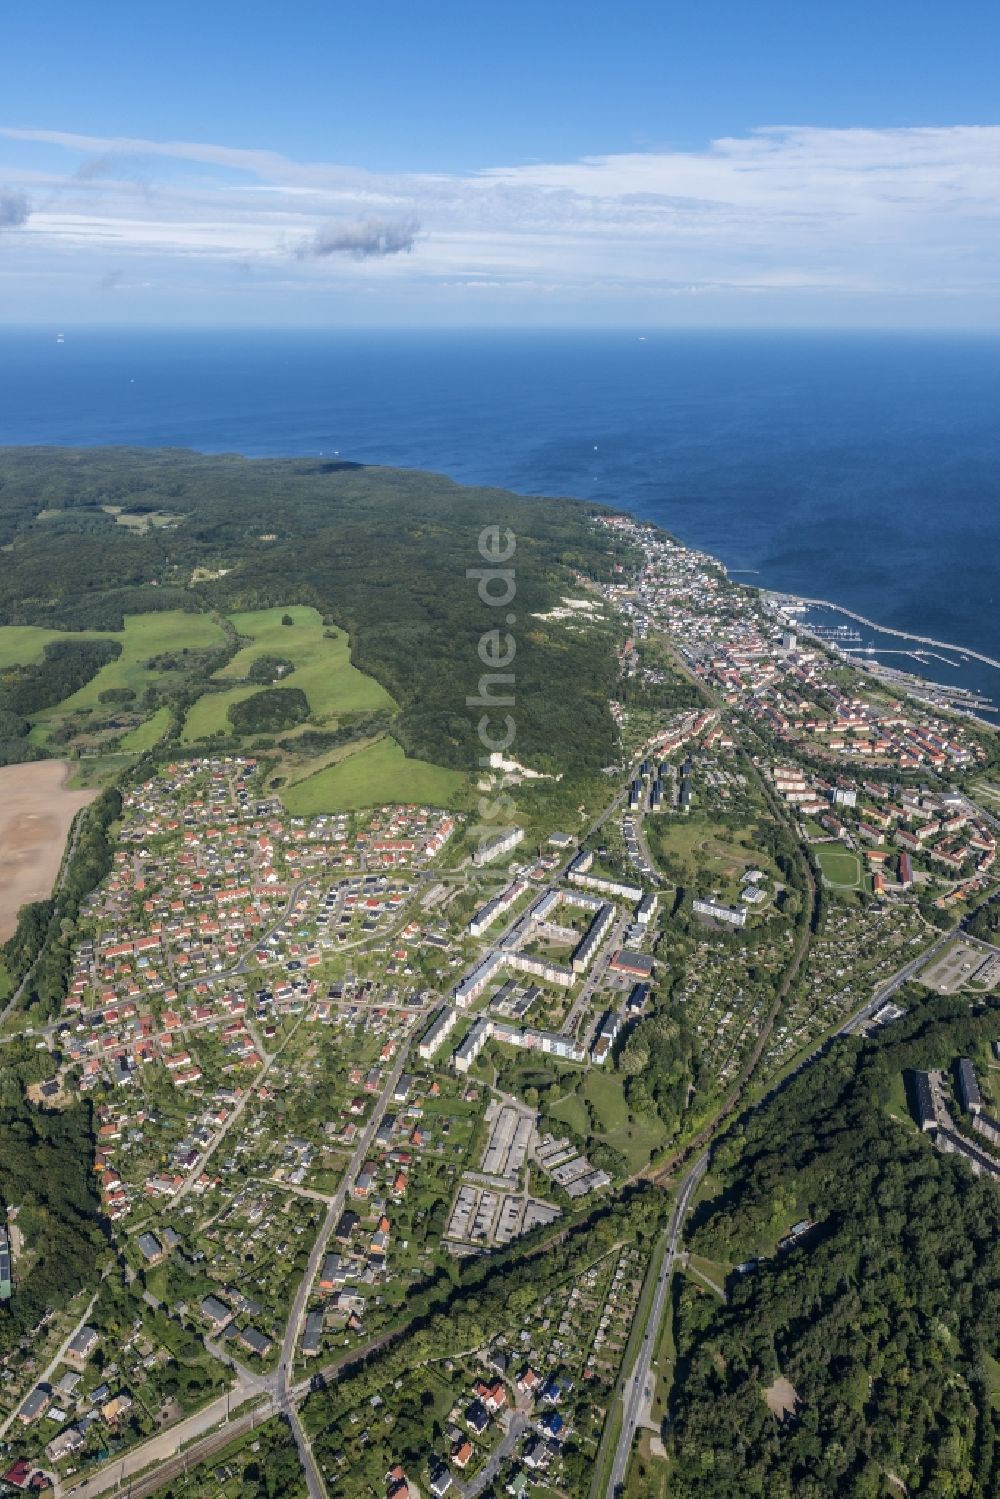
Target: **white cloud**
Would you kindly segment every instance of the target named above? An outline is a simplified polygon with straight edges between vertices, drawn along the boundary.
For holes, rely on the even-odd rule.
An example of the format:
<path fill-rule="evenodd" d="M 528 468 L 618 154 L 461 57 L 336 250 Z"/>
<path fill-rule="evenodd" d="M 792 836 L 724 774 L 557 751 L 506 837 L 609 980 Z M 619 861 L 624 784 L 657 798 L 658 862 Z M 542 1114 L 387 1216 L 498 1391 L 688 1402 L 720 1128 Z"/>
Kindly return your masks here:
<path fill-rule="evenodd" d="M 0 128 L 0 176 L 36 207 L 29 220 L 4 236 L 4 256 L 80 255 L 82 276 L 92 282 L 102 256 L 157 262 L 161 284 L 170 261 L 201 262 L 208 277 L 214 264 L 251 263 L 288 289 L 384 285 L 418 298 L 431 283 L 436 294 L 515 291 L 527 307 L 533 295 L 618 303 L 630 287 L 644 303 L 712 290 L 816 297 L 826 305 L 839 296 L 870 299 L 995 298 L 1000 295 L 1000 126 L 880 130 L 777 127 L 711 143 L 706 149 L 592 157 L 572 162 L 488 167 L 466 175 L 374 173 L 334 163 L 296 162 L 276 152 L 205 144 Z M 367 224 L 392 239 L 391 225 L 422 227 L 408 255 L 335 255 L 307 262 L 295 256 L 304 244 L 354 242 Z M 53 152 L 65 156 L 65 172 L 52 171 Z"/>

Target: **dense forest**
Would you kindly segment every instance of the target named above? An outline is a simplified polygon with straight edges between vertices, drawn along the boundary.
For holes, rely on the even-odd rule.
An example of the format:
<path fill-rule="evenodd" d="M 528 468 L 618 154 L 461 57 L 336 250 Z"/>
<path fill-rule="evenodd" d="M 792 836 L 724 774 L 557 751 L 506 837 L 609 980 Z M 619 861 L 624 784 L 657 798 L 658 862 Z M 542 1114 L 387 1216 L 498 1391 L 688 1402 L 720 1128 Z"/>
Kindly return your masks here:
<path fill-rule="evenodd" d="M 1000 929 L 1000 897 L 995 897 L 980 905 L 969 917 L 966 923 L 966 928 L 972 936 L 991 942 L 996 942 Z"/>
<path fill-rule="evenodd" d="M 847 1040 L 733 1128 L 715 1151 L 712 1170 L 722 1189 L 700 1209 L 690 1243 L 693 1252 L 746 1269 L 729 1275 L 727 1304 L 686 1282 L 676 1296 L 677 1361 L 669 1434 L 673 1494 L 708 1496 L 881 1496 L 895 1480 L 910 1493 L 985 1499 L 1000 1488 L 1000 1419 L 994 1405 L 1000 1348 L 1000 1201 L 994 1184 L 974 1178 L 963 1161 L 936 1153 L 898 1104 L 901 1077 L 908 1069 L 939 1066 L 997 1036 L 1000 1006 L 995 1002 L 971 1015 L 965 1001 L 942 1000 L 920 1006 L 871 1045 Z M 779 1377 L 790 1382 L 792 1408 L 774 1416 L 763 1395 Z M 776 1247 L 794 1223 L 807 1218 L 814 1225 L 796 1244 Z"/>
<path fill-rule="evenodd" d="M 41 757 L 42 751 L 28 740 L 30 728 L 29 716 L 57 704 L 70 696 L 94 677 L 103 666 L 120 655 L 122 646 L 115 640 L 76 640 L 68 638 L 47 642 L 37 662 L 12 667 L 0 673 L 0 765 L 20 763 Z M 111 695 L 102 694 L 102 701 Z"/>
<path fill-rule="evenodd" d="M 9 551 L 0 573 L 0 623 L 41 625 L 67 630 L 121 628 L 124 614 L 169 609 L 233 611 L 296 603 L 311 605 L 350 633 L 353 663 L 382 683 L 402 708 L 392 729 L 408 752 L 453 767 L 473 767 L 481 751 L 474 728 L 482 709 L 471 708 L 485 670 L 477 649 L 482 635 L 515 617 L 515 753 L 543 768 L 594 770 L 614 758 L 616 742 L 608 704 L 616 678 L 613 629 L 605 624 L 573 629 L 540 618 L 584 580 L 606 578 L 630 552 L 589 521 L 601 508 L 567 500 L 536 501 L 497 490 L 463 488 L 440 476 L 311 460 L 265 461 L 171 450 L 7 448 L 0 453 L 0 543 Z M 501 609 L 482 602 L 476 569 L 511 569 L 513 596 Z M 478 542 L 486 527 L 500 528 L 493 546 L 505 555 L 509 528 L 515 548 L 502 564 L 483 557 Z M 122 526 L 112 507 L 141 522 Z M 168 523 L 141 525 L 152 514 Z M 18 743 L 16 713 L 9 738 Z"/>
<path fill-rule="evenodd" d="M 0 1303 L 0 1351 L 7 1351 L 23 1334 L 34 1328 L 45 1314 L 63 1307 L 77 1292 L 93 1281 L 95 1264 L 104 1241 L 98 1225 L 99 1205 L 93 1168 L 94 1141 L 90 1101 L 81 1101 L 54 1113 L 38 1109 L 25 1098 L 25 1085 L 42 1080 L 53 1064 L 48 1052 L 37 1053 L 28 1041 L 7 1044 L 0 1073 L 0 1135 L 4 1141 L 0 1159 L 0 1214 L 17 1208 L 16 1225 L 23 1239 L 16 1292 L 10 1303 Z"/>
<path fill-rule="evenodd" d="M 244 700 L 231 704 L 226 713 L 236 733 L 243 735 L 278 732 L 292 728 L 306 721 L 309 716 L 309 705 L 305 695 L 300 689 L 275 687 L 263 690 Z"/>

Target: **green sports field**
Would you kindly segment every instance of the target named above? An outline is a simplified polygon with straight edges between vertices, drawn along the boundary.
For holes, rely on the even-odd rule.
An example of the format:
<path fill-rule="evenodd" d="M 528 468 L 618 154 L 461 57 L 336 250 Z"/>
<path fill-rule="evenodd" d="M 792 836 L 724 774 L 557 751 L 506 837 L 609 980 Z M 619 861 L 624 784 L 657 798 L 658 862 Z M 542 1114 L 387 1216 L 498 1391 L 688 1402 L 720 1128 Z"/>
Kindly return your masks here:
<path fill-rule="evenodd" d="M 228 718 L 228 709 L 230 705 L 246 699 L 262 689 L 258 686 L 239 686 L 222 691 L 205 693 L 194 702 L 186 717 L 181 735 L 182 744 L 191 744 L 220 733 L 227 737 L 233 734 L 233 728 Z"/>
<path fill-rule="evenodd" d="M 862 873 L 861 860 L 857 854 L 839 844 L 828 844 L 817 847 L 816 856 L 825 877 L 831 885 L 839 888 L 854 889 L 860 888 L 862 883 Z"/>

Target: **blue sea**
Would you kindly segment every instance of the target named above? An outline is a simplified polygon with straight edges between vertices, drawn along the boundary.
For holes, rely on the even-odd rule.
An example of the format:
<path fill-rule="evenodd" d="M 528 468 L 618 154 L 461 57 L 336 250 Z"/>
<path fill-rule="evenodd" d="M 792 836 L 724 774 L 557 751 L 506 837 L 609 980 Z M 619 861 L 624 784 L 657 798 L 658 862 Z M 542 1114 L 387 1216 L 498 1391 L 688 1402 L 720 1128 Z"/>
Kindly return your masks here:
<path fill-rule="evenodd" d="M 437 470 L 464 481 L 540 495 L 566 494 L 623 506 L 720 557 L 739 580 L 841 603 L 882 624 L 1000 656 L 997 610 L 1000 516 L 1000 339 L 984 336 L 671 332 L 268 332 L 114 331 L 68 328 L 60 345 L 55 330 L 0 332 L 0 444 L 166 444 L 270 456 L 336 453 L 357 461 Z M 1000 701 L 1000 673 L 957 658 L 955 679 Z"/>

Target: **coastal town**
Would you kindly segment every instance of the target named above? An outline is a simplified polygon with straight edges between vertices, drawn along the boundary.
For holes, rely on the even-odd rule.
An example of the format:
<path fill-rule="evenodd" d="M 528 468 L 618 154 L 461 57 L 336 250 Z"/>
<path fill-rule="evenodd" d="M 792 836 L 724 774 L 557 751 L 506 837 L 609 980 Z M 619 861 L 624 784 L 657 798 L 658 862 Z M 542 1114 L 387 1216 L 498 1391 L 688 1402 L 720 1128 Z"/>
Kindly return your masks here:
<path fill-rule="evenodd" d="M 366 1409 L 322 1423 L 326 1385 L 393 1344 L 422 1297 L 479 1263 L 514 1264 L 609 1211 L 643 1183 L 673 1202 L 672 1164 L 713 1131 L 732 1097 L 771 1086 L 839 1033 L 869 1033 L 905 1015 L 912 986 L 975 998 L 1000 984 L 1000 960 L 987 942 L 957 935 L 961 921 L 998 891 L 991 732 L 971 717 L 943 712 L 848 664 L 770 596 L 732 584 L 716 561 L 624 516 L 598 521 L 641 553 L 641 566 L 566 603 L 566 629 L 600 616 L 618 629 L 620 763 L 606 769 L 604 803 L 570 818 L 544 809 L 478 834 L 469 807 L 401 803 L 293 817 L 269 782 L 266 757 L 192 749 L 124 787 L 110 870 L 81 905 L 60 1013 L 2 1039 L 28 1041 L 43 1069 L 28 1094 L 39 1111 L 91 1100 L 94 1168 L 107 1235 L 100 1278 L 25 1336 L 0 1364 L 1 1484 L 71 1495 L 152 1491 L 149 1466 L 183 1457 L 205 1494 L 238 1494 L 256 1424 L 286 1422 L 309 1495 L 586 1495 L 634 1451 L 656 1462 L 669 1373 L 660 1323 L 650 1319 L 664 1241 L 627 1227 L 581 1253 L 575 1272 L 519 1289 L 503 1326 L 421 1360 L 416 1398 L 426 1440 L 402 1446 L 399 1384 L 372 1387 Z M 913 1124 L 980 1173 L 1000 1180 L 1000 1134 L 967 1058 L 950 1093 L 944 1071 L 912 1081 Z M 33 1264 L 31 1216 L 9 1202 L 0 1229 L 0 1302 L 14 1301 Z M 495 764 L 515 807 L 531 767 Z"/>

